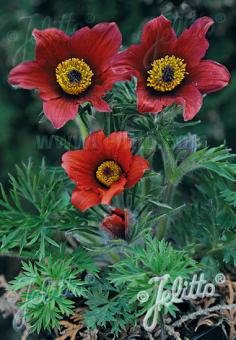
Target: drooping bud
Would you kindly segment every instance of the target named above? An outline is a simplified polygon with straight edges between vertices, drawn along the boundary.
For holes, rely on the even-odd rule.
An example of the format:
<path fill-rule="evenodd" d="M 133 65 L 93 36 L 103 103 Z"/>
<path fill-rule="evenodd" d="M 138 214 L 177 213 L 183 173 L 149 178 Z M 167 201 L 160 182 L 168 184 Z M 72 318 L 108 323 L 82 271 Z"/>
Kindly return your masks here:
<path fill-rule="evenodd" d="M 188 134 L 187 136 L 183 138 L 175 145 L 174 152 L 176 158 L 178 163 L 180 163 L 184 161 L 189 155 L 195 152 L 196 152 L 198 144 L 198 139 L 196 135 L 194 134 Z"/>
<path fill-rule="evenodd" d="M 118 208 L 114 208 L 116 209 L 111 209 L 111 210 L 110 214 L 106 216 L 102 222 L 102 228 L 114 238 L 118 238 L 122 239 L 127 240 L 128 236 L 129 227 L 130 213 L 127 209 L 123 210 L 122 210 Z"/>

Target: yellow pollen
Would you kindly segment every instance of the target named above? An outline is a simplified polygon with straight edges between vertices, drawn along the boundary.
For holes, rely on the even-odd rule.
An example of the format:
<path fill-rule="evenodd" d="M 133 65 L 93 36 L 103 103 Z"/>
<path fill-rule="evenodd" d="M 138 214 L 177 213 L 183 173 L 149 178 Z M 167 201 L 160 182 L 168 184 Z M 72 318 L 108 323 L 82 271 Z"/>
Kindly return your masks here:
<path fill-rule="evenodd" d="M 154 60 L 152 64 L 152 68 L 147 72 L 149 75 L 147 79 L 147 86 L 154 88 L 156 91 L 165 92 L 172 90 L 180 84 L 188 73 L 186 70 L 186 64 L 184 63 L 184 59 L 179 58 L 174 56 L 175 55 L 169 56 L 168 55 L 163 58 Z"/>
<path fill-rule="evenodd" d="M 122 170 L 121 168 L 116 162 L 112 161 L 105 161 L 98 166 L 96 173 L 96 178 L 97 178 L 99 182 L 108 187 L 109 187 L 115 182 L 119 180 L 122 174 Z"/>
<path fill-rule="evenodd" d="M 56 68 L 56 79 L 63 91 L 69 94 L 73 95 L 77 95 L 83 92 L 91 85 L 92 81 L 93 73 L 89 66 L 83 59 L 76 58 L 72 58 L 64 61 L 58 64 Z"/>

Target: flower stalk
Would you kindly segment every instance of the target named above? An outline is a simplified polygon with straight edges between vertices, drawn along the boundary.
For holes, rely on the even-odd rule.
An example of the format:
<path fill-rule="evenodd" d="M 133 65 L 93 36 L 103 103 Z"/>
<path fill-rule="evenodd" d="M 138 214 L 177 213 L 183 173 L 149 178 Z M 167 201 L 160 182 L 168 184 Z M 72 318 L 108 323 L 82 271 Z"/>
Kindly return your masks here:
<path fill-rule="evenodd" d="M 80 133 L 83 143 L 84 143 L 85 138 L 89 135 L 89 133 L 88 129 L 82 119 L 80 115 L 78 115 L 75 120 L 76 125 L 79 127 Z"/>
<path fill-rule="evenodd" d="M 163 217 L 160 221 L 157 227 L 157 230 L 156 235 L 158 240 L 161 240 L 165 238 L 166 232 L 169 226 L 169 217 Z M 168 183 L 166 187 L 163 203 L 164 203 L 171 206 L 171 205 L 173 201 L 176 186 L 170 183 Z"/>
<path fill-rule="evenodd" d="M 174 180 L 174 176 L 177 165 L 172 151 L 168 144 L 168 143 L 162 135 L 160 131 L 156 134 L 156 139 L 160 149 L 164 166 L 164 172 L 167 184 L 166 183 L 166 188 L 164 194 L 163 203 L 171 206 L 173 201 L 175 191 L 177 184 Z M 157 236 L 158 240 L 165 238 L 166 232 L 168 228 L 169 224 L 169 218 L 167 217 L 163 217 L 157 227 Z"/>

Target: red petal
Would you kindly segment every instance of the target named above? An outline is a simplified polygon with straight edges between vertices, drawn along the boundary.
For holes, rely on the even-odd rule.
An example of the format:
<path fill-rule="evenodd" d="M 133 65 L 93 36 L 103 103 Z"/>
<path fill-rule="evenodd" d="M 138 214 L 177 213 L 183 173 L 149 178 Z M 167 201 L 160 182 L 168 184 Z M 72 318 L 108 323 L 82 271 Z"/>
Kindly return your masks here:
<path fill-rule="evenodd" d="M 61 128 L 67 122 L 70 120 L 73 120 L 76 116 L 78 112 L 78 105 L 75 100 L 71 99 L 59 98 L 58 99 L 54 99 L 46 102 L 45 101 L 43 106 L 44 112 L 47 118 L 52 122 L 53 126 L 57 129 Z"/>
<path fill-rule="evenodd" d="M 93 105 L 96 110 L 102 112 L 109 112 L 111 111 L 110 107 L 106 101 L 101 98 L 103 96 L 109 91 L 111 90 L 115 82 L 122 80 L 124 80 L 124 77 L 122 77 L 118 74 L 115 74 L 113 70 L 109 69 L 99 75 L 94 77 L 93 80 L 91 87 L 82 95 L 80 97 L 78 100 L 78 103 L 89 102 Z"/>
<path fill-rule="evenodd" d="M 97 97 L 91 97 L 89 101 L 98 112 L 111 112 L 111 109 L 109 105 L 106 101 L 101 98 Z"/>
<path fill-rule="evenodd" d="M 122 38 L 119 29 L 115 23 L 102 23 L 98 24 L 92 28 L 85 27 L 75 32 L 72 37 L 71 40 L 72 49 L 76 56 L 83 58 L 90 65 L 97 75 L 109 68 L 111 63 L 112 59 L 117 52 L 120 47 Z"/>
<path fill-rule="evenodd" d="M 176 36 L 175 32 L 171 26 L 171 22 L 166 18 L 162 15 L 150 21 L 144 26 L 142 35 L 141 39 L 141 43 L 145 51 L 145 57 L 143 63 L 145 68 L 149 68 L 151 64 L 154 59 L 160 58 L 168 54 L 171 49 L 173 44 L 176 40 Z"/>
<path fill-rule="evenodd" d="M 88 136 L 85 140 L 84 147 L 84 149 L 92 151 L 102 151 L 103 147 L 103 141 L 106 137 L 103 131 L 101 130 L 94 132 Z"/>
<path fill-rule="evenodd" d="M 69 151 L 65 153 L 62 157 L 62 166 L 72 181 L 74 181 L 81 190 L 86 190 L 98 188 L 100 187 L 97 181 L 95 176 L 95 172 L 98 166 L 103 160 L 103 156 L 99 152 L 84 150 L 76 150 L 74 151 Z"/>
<path fill-rule="evenodd" d="M 177 100 L 183 105 L 183 112 L 184 120 L 187 121 L 193 119 L 200 109 L 202 105 L 202 96 L 198 89 L 194 86 L 190 85 L 186 85 L 181 88 L 178 92 L 178 94 L 176 93 Z"/>
<path fill-rule="evenodd" d="M 144 66 L 143 61 L 145 54 L 145 50 L 141 44 L 137 45 L 132 45 L 126 50 L 119 53 L 114 59 L 113 65 L 112 66 L 116 75 L 122 77 L 121 81 L 122 80 L 131 80 L 133 75 L 134 76 L 139 77 L 140 74 L 144 72 Z"/>
<path fill-rule="evenodd" d="M 190 84 L 182 85 L 170 94 L 162 94 L 158 93 L 153 95 L 145 85 L 143 81 L 141 81 L 141 86 L 138 86 L 137 93 L 138 107 L 138 111 L 143 113 L 147 112 L 156 113 L 160 112 L 164 107 L 169 106 L 173 104 L 179 104 L 183 106 L 184 112 L 184 119 L 189 120 L 193 118 L 197 113 L 200 109 L 202 104 L 202 98 L 201 94 L 198 89 L 194 86 Z"/>
<path fill-rule="evenodd" d="M 151 112 L 152 113 L 157 113 L 161 111 L 163 107 L 163 105 L 158 94 L 153 94 L 146 84 L 146 80 L 142 77 L 139 77 L 138 82 L 137 91 L 137 100 L 138 112 L 143 113 Z"/>
<path fill-rule="evenodd" d="M 138 111 L 143 113 L 147 112 L 156 113 L 160 112 L 164 107 L 169 106 L 173 104 L 179 104 L 183 106 L 184 112 L 184 119 L 189 120 L 193 118 L 197 113 L 200 109 L 202 104 L 202 98 L 201 94 L 198 89 L 194 86 L 190 84 L 182 85 L 169 94 L 152 93 L 145 85 L 145 82 L 142 77 L 141 80 L 139 78 L 139 83 L 137 91 Z"/>
<path fill-rule="evenodd" d="M 176 39 L 176 34 L 171 26 L 171 22 L 163 16 L 160 16 L 150 21 L 144 26 L 141 41 L 141 43 L 137 45 L 131 45 L 127 50 L 122 52 L 117 55 L 114 61 L 114 67 L 115 71 L 119 74 L 124 74 L 128 80 L 133 76 L 138 76 L 143 73 L 146 69 L 150 68 L 150 66 L 154 59 L 160 58 L 164 55 L 167 55 Z"/>
<path fill-rule="evenodd" d="M 55 71 L 55 67 L 62 61 L 67 59 L 73 57 L 70 44 L 70 38 L 67 34 L 60 30 L 52 28 L 53 29 L 47 29 L 43 30 L 33 29 L 33 35 L 36 40 L 36 48 L 35 52 L 37 61 L 42 65 L 49 69 L 53 72 Z"/>
<path fill-rule="evenodd" d="M 177 40 L 173 47 L 173 54 L 183 58 L 189 67 L 198 64 L 205 54 L 209 46 L 208 40 L 204 37 L 210 27 L 214 22 L 211 18 L 207 17 L 202 17 L 194 22 L 192 26 L 188 29 L 184 30 L 183 32 Z"/>
<path fill-rule="evenodd" d="M 123 176 L 120 180 L 112 184 L 108 190 L 99 189 L 98 192 L 100 193 L 101 197 L 101 203 L 104 204 L 110 204 L 111 201 L 114 196 L 118 195 L 124 191 L 124 189 L 126 182 L 126 180 Z"/>
<path fill-rule="evenodd" d="M 122 168 L 124 172 L 128 172 L 130 165 L 132 157 L 131 150 L 131 141 L 128 136 L 127 132 L 112 132 L 103 142 L 104 153 L 106 156 L 107 160 L 113 160 L 119 164 Z"/>
<path fill-rule="evenodd" d="M 112 216 L 108 216 L 103 220 L 102 225 L 102 227 L 113 236 L 118 238 L 125 239 L 125 221 L 119 216 L 115 214 L 110 215 Z"/>
<path fill-rule="evenodd" d="M 116 209 L 111 209 L 112 213 L 116 214 L 117 215 L 118 215 L 124 219 L 125 217 L 125 213 L 122 209 L 118 208 L 114 208 Z"/>
<path fill-rule="evenodd" d="M 100 202 L 100 200 L 99 195 L 92 191 L 81 191 L 76 188 L 73 192 L 72 195 L 72 200 L 71 200 L 73 205 L 82 211 L 84 211 L 91 207 L 99 204 Z"/>
<path fill-rule="evenodd" d="M 217 91 L 223 88 L 229 84 L 230 78 L 230 74 L 226 67 L 214 61 L 208 60 L 202 60 L 199 65 L 192 69 L 189 76 L 191 83 L 195 85 L 202 93 L 208 93 Z"/>
<path fill-rule="evenodd" d="M 35 61 L 30 61 L 19 64 L 10 71 L 8 80 L 11 85 L 20 87 L 26 89 L 40 89 L 40 96 L 42 99 L 47 100 L 60 97 L 60 93 L 57 86 L 55 80 L 49 75 L 51 74 L 47 72 Z"/>
<path fill-rule="evenodd" d="M 139 180 L 143 177 L 145 170 L 149 169 L 149 165 L 148 161 L 143 158 L 139 156 L 133 156 L 132 163 L 128 174 L 126 188 L 129 188 L 136 184 Z"/>

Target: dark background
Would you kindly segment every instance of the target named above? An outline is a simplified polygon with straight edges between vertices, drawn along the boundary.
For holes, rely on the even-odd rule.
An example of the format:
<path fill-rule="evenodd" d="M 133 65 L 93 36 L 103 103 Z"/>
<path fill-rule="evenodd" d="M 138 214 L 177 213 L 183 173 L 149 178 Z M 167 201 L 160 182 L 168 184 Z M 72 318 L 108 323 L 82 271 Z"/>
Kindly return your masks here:
<path fill-rule="evenodd" d="M 62 149 L 49 137 L 53 134 L 70 136 L 76 138 L 77 130 L 71 122 L 59 131 L 54 130 L 49 122 L 43 119 L 41 102 L 33 91 L 21 90 L 14 90 L 7 84 L 7 77 L 9 70 L 17 64 L 34 58 L 34 41 L 30 34 L 34 28 L 56 27 L 65 30 L 68 34 L 85 25 L 91 26 L 103 21 L 116 21 L 122 33 L 124 46 L 137 41 L 139 37 L 141 27 L 150 19 L 161 14 L 172 20 L 178 33 L 185 27 L 191 24 L 197 17 L 206 15 L 210 16 L 215 20 L 215 24 L 208 34 L 210 45 L 206 58 L 215 60 L 226 65 L 232 74 L 231 85 L 222 91 L 206 97 L 202 108 L 196 119 L 202 119 L 202 124 L 191 129 L 201 135 L 206 135 L 210 145 L 217 145 L 224 142 L 236 152 L 236 115 L 235 111 L 236 95 L 236 0 L 202 0 L 182 1 L 154 0 L 59 0 L 53 1 L 35 0 L 31 1 L 23 0 L 17 0 L 0 1 L 0 88 L 0 180 L 7 187 L 7 176 L 8 172 L 14 173 L 15 164 L 27 160 L 30 156 L 35 164 L 40 163 L 42 156 L 46 157 L 47 164 L 54 164 L 58 166 Z M 3 272 L 8 279 L 15 275 L 18 267 L 14 261 L 2 257 L 0 261 L 0 276 Z M 12 330 L 11 319 L 8 323 L 0 323 L 0 338 L 5 340 L 20 339 L 20 334 Z"/>

